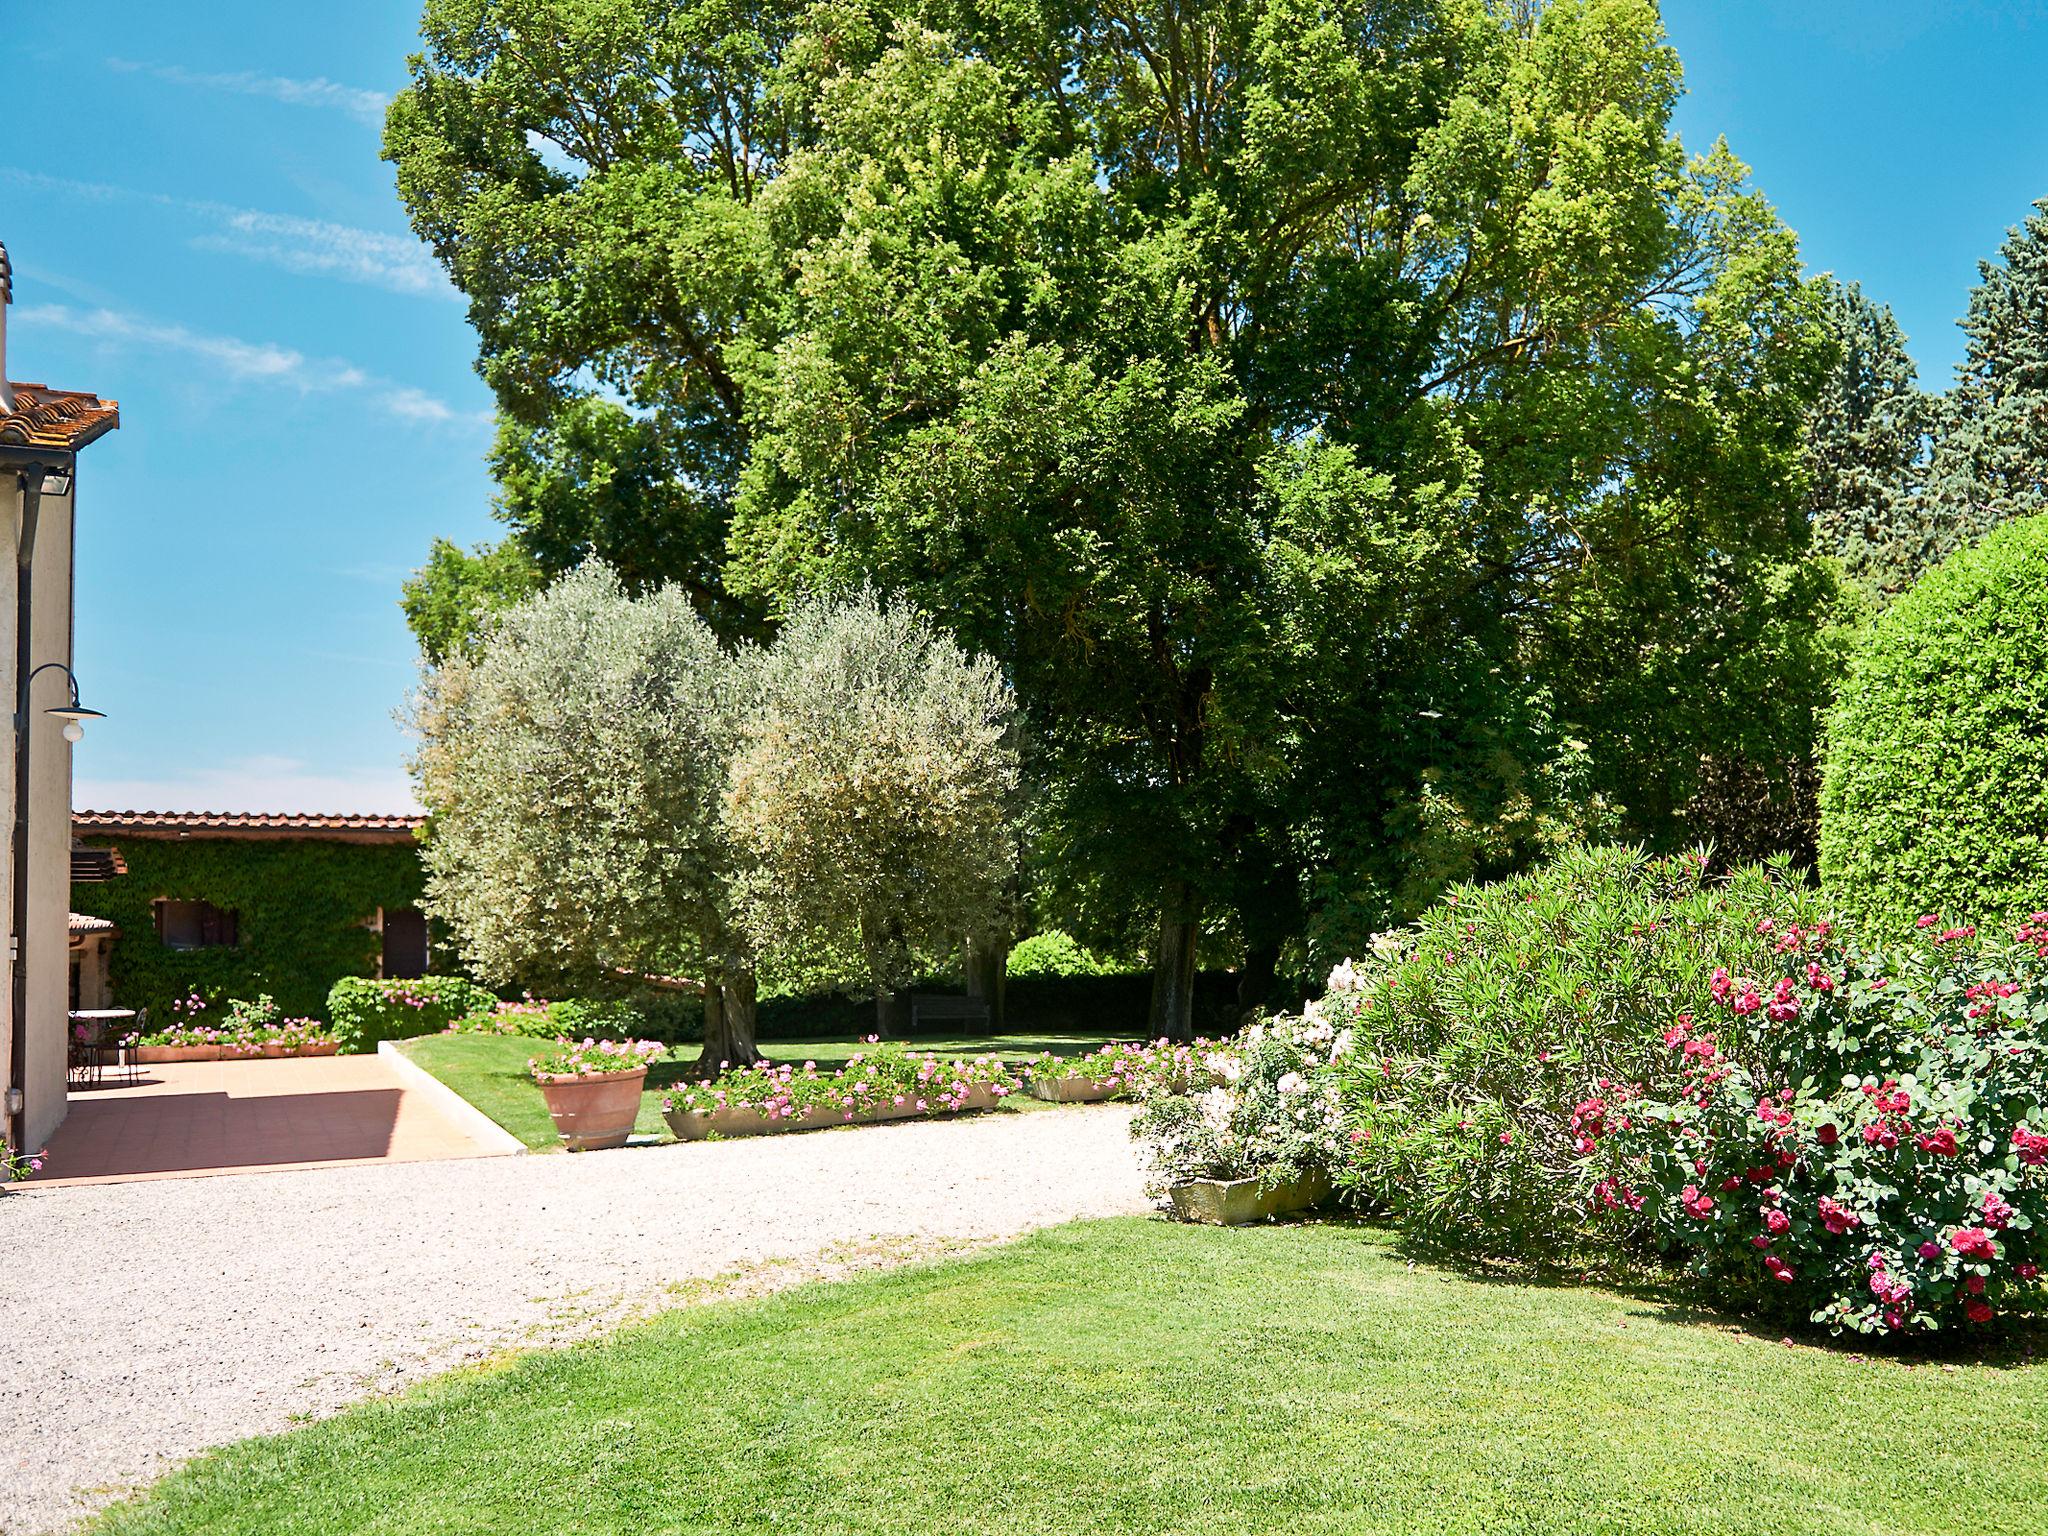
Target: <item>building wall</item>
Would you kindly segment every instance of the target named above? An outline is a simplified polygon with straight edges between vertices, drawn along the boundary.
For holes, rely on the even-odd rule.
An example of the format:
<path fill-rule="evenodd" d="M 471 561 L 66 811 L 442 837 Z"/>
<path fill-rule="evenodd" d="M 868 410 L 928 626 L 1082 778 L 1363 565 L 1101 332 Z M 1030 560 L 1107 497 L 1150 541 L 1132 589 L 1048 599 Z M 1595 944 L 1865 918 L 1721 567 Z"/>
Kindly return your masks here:
<path fill-rule="evenodd" d="M 172 1002 L 198 993 L 212 1005 L 269 994 L 289 1014 L 324 1018 L 328 991 L 340 977 L 377 975 L 380 962 L 379 914 L 415 906 L 425 883 L 419 848 L 410 837 L 375 844 L 313 837 L 155 836 L 86 832 L 85 844 L 119 849 L 129 872 L 108 882 L 77 887 L 72 909 L 106 918 L 121 929 L 111 951 L 111 986 L 117 1006 L 149 1010 L 153 1028 L 174 1021 Z M 154 905 L 159 899 L 205 902 L 236 915 L 234 944 L 190 949 L 173 948 L 159 941 Z"/>
<path fill-rule="evenodd" d="M 61 735 L 61 723 L 41 712 L 68 697 L 63 674 L 51 670 L 36 679 L 28 716 L 31 728 L 29 907 L 25 938 L 28 997 L 25 1066 L 27 1148 L 40 1149 L 65 1115 L 69 969 L 68 934 L 71 748 Z M 34 578 L 30 666 L 71 660 L 73 501 L 69 496 L 42 498 L 33 563 Z M 15 743 L 10 723 L 0 778 L 6 788 L 0 834 L 0 906 L 8 934 L 14 929 L 12 869 L 15 810 Z M 0 561 L 0 591 L 6 595 L 6 618 L 0 629 L 0 691 L 12 721 L 18 603 L 17 561 Z M 22 511 L 14 475 L 0 473 L 0 512 L 7 516 L 7 554 L 14 555 Z M 12 985 L 0 987 L 0 1082 L 11 1081 Z"/>

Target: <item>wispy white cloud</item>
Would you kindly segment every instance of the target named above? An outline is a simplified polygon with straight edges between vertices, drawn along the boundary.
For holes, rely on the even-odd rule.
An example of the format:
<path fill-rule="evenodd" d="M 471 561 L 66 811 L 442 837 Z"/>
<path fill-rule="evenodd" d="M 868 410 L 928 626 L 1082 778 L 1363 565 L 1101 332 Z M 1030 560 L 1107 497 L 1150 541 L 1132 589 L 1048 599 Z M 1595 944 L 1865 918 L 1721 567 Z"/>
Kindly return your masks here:
<path fill-rule="evenodd" d="M 356 814 L 406 814 L 420 811 L 408 777 L 400 765 L 342 770 L 316 769 L 302 760 L 281 756 L 252 755 L 166 778 L 97 778 L 81 775 L 74 782 L 72 802 L 81 809 L 122 810 Z"/>
<path fill-rule="evenodd" d="M 331 222 L 52 176 L 16 167 L 0 166 L 0 181 L 95 202 L 142 202 L 203 218 L 212 228 L 189 241 L 194 248 L 268 263 L 302 275 L 321 276 L 380 287 L 403 294 L 446 299 L 460 298 L 426 247 L 413 238 Z"/>
<path fill-rule="evenodd" d="M 221 220 L 220 230 L 192 241 L 195 248 L 238 255 L 307 275 L 330 276 L 410 294 L 453 298 L 457 296 L 441 269 L 419 241 L 320 220 L 241 209 L 206 209 Z"/>
<path fill-rule="evenodd" d="M 108 68 L 121 73 L 139 73 L 175 85 L 268 99 L 290 105 L 339 110 L 371 126 L 380 126 L 391 97 L 384 93 L 340 84 L 321 77 L 306 79 L 267 75 L 248 71 L 216 73 L 192 71 L 176 64 L 160 64 L 113 57 L 105 60 Z"/>
<path fill-rule="evenodd" d="M 433 424 L 479 424 L 488 420 L 486 413 L 463 412 L 424 391 L 379 378 L 342 358 L 314 358 L 282 344 L 204 333 L 180 325 L 157 322 L 105 308 L 87 310 L 61 305 L 20 306 L 14 322 L 27 327 L 44 326 L 112 345 L 180 353 L 214 369 L 221 378 L 234 383 L 259 383 L 292 389 L 304 395 L 340 392 L 360 392 L 371 405 L 398 419 Z"/>

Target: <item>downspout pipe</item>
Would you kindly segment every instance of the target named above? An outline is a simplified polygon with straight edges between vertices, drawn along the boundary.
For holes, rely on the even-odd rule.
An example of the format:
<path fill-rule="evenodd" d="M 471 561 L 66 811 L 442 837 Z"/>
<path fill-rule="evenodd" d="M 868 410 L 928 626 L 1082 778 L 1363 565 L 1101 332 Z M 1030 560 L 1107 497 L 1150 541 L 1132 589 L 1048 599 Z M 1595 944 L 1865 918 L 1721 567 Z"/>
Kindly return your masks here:
<path fill-rule="evenodd" d="M 9 1078 L 6 1095 L 9 1145 L 22 1156 L 37 1150 L 26 1146 L 27 953 L 26 947 L 29 892 L 30 720 L 27 700 L 32 639 L 32 567 L 44 471 L 41 465 L 27 465 L 16 474 L 22 509 L 17 537 L 17 629 L 14 661 L 15 727 L 14 821 L 12 843 L 12 896 L 9 951 L 11 989 Z"/>

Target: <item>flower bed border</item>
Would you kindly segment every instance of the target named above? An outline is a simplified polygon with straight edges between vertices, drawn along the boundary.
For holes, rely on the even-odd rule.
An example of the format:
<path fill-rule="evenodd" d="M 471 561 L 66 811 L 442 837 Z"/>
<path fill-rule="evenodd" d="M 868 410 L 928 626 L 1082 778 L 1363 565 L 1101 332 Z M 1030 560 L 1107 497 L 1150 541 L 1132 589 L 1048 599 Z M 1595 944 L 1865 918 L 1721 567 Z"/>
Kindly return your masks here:
<path fill-rule="evenodd" d="M 333 1056 L 339 1052 L 338 1042 L 329 1042 L 293 1047 L 283 1047 L 270 1044 L 224 1046 L 220 1044 L 182 1046 L 138 1045 L 130 1048 L 136 1065 L 153 1065 L 230 1060 L 251 1060 Z"/>
<path fill-rule="evenodd" d="M 1104 1102 L 1127 1094 L 1127 1083 L 1121 1078 L 1113 1084 L 1106 1081 L 1076 1076 L 1060 1078 L 1043 1078 L 1033 1075 L 1027 1082 L 1027 1091 L 1036 1099 L 1055 1104 L 1094 1103 Z"/>
<path fill-rule="evenodd" d="M 742 1106 L 728 1106 L 706 1111 L 683 1109 L 664 1110 L 663 1120 L 680 1141 L 702 1141 L 713 1135 L 733 1137 L 822 1129 L 910 1119 L 935 1119 L 992 1110 L 1003 1102 L 990 1085 L 972 1087 L 958 1106 L 918 1110 L 914 1104 L 880 1106 L 850 1114 L 821 1105 L 812 1107 L 802 1114 L 771 1119 L 757 1110 Z"/>

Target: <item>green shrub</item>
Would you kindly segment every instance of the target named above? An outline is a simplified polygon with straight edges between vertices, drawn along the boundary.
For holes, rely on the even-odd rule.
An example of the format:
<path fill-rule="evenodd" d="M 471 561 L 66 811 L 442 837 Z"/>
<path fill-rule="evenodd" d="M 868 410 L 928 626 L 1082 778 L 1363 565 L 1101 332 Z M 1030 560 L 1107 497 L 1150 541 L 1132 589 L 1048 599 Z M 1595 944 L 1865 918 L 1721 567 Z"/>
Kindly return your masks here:
<path fill-rule="evenodd" d="M 1777 865 L 1709 879 L 1699 852 L 1654 859 L 1637 849 L 1575 850 L 1530 873 L 1489 886 L 1460 887 L 1372 959 L 1339 967 L 1315 1012 L 1339 1029 L 1337 1076 L 1348 1122 L 1349 1154 L 1345 1178 L 1366 1202 L 1390 1209 L 1407 1232 L 1432 1244 L 1492 1255 L 1549 1258 L 1572 1253 L 1588 1235 L 1587 1180 L 1577 1112 L 1602 1079 L 1639 1082 L 1663 1056 L 1664 1032 L 1683 1011 L 1705 1009 L 1715 967 L 1759 975 L 1769 958 L 1776 924 L 1813 921 L 1818 897 Z"/>
<path fill-rule="evenodd" d="M 380 1042 L 440 1032 L 468 1016 L 494 1008 L 499 1000 L 485 988 L 463 977 L 436 976 L 405 980 L 382 981 L 350 976 L 337 981 L 328 994 L 327 1011 L 334 1033 L 344 1052 L 373 1051 Z"/>
<path fill-rule="evenodd" d="M 459 1032 L 540 1038 L 650 1039 L 668 1045 L 702 1038 L 702 1002 L 691 994 L 646 992 L 627 999 L 594 1000 L 584 999 L 541 1000 L 529 996 L 513 1002 L 491 998 L 490 1005 L 454 1022 L 451 1027 Z"/>
<path fill-rule="evenodd" d="M 1013 978 L 1056 976 L 1099 976 L 1119 973 L 1119 967 L 1094 955 L 1061 930 L 1047 930 L 1024 939 L 1011 949 L 1007 963 L 1007 974 Z"/>
<path fill-rule="evenodd" d="M 1823 880 L 1849 914 L 1884 931 L 1937 911 L 1953 921 L 2006 924 L 2048 902 L 2048 515 L 2009 523 L 1932 570 L 1880 617 L 1852 663 L 1831 720 L 1829 753 L 1821 796 L 1820 856 Z"/>
<path fill-rule="evenodd" d="M 1583 1116 L 1607 1166 L 1595 1198 L 1626 1237 L 1645 1227 L 1667 1253 L 1687 1260 L 1720 1302 L 1863 1333 L 1911 1333 L 1958 1325 L 1981 1327 L 2048 1308 L 2040 1277 L 2048 1251 L 2048 1065 L 2041 1039 L 2048 1012 L 2048 913 L 2008 945 L 1977 946 L 1972 928 L 1921 929 L 1916 940 L 1876 949 L 1842 945 L 1833 933 L 1788 931 L 1766 969 L 1711 978 L 1711 1009 L 1668 1029 L 1662 1061 L 1638 1092 L 1596 1104 Z"/>

